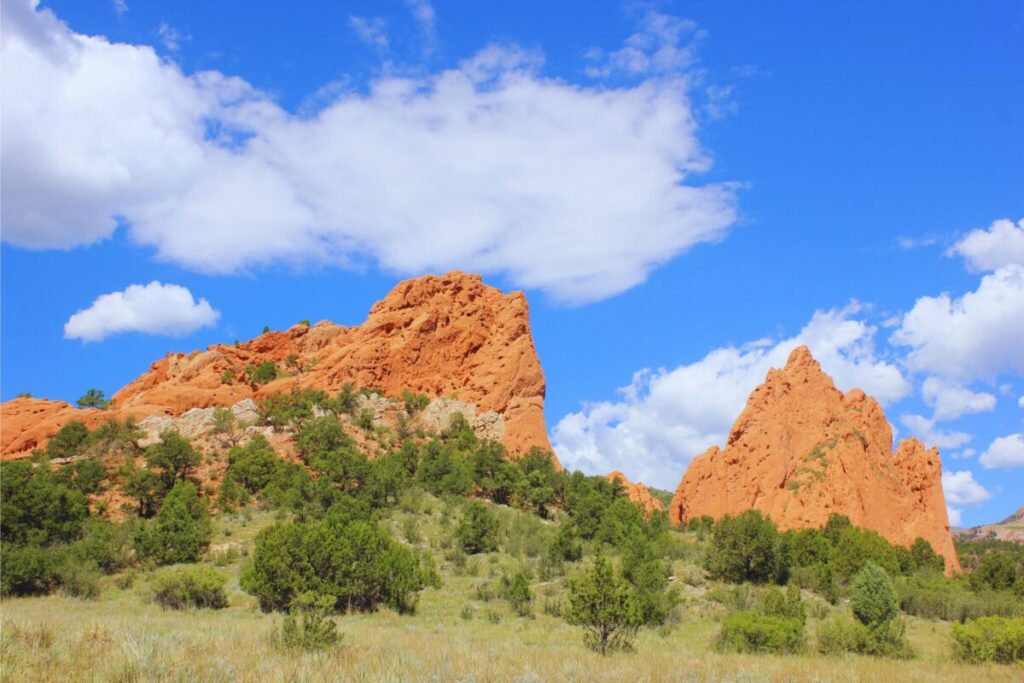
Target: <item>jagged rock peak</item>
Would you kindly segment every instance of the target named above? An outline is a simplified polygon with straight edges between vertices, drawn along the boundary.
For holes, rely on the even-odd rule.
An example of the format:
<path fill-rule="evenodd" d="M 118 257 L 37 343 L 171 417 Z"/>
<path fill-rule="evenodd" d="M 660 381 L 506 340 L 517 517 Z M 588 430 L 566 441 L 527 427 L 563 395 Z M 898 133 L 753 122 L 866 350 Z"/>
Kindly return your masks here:
<path fill-rule="evenodd" d="M 804 345 L 793 349 L 783 369 L 770 369 L 764 383 L 755 389 L 733 426 L 724 449 L 713 446 L 691 463 L 678 486 L 668 513 L 676 524 L 706 514 L 716 518 L 750 509 L 760 509 L 783 529 L 821 526 L 832 513 L 846 514 L 857 525 L 875 530 L 895 544 L 910 545 L 920 535 L 946 558 L 949 573 L 960 569 L 950 533 L 941 481 L 941 464 L 937 448 L 928 449 L 916 439 L 905 439 L 893 453 L 891 427 L 879 403 L 857 388 L 842 394 Z"/>

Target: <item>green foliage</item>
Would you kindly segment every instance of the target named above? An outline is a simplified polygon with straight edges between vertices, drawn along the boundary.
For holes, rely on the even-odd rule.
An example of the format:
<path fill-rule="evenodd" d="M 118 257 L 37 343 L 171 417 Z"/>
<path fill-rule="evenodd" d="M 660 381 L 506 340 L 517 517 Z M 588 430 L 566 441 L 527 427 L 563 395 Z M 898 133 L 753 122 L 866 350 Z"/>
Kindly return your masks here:
<path fill-rule="evenodd" d="M 176 483 L 188 479 L 201 461 L 201 455 L 198 450 L 193 447 L 188 440 L 175 431 L 165 431 L 160 436 L 161 440 L 148 448 L 146 452 L 146 463 L 150 469 L 157 468 L 160 472 L 160 479 L 165 490 L 170 490 Z"/>
<path fill-rule="evenodd" d="M 706 568 L 716 577 L 735 583 L 746 581 L 762 583 L 774 580 L 778 574 L 779 566 L 778 534 L 774 523 L 756 510 L 749 510 L 737 516 L 725 516 L 716 523 L 706 557 Z"/>
<path fill-rule="evenodd" d="M 129 465 L 121 472 L 122 487 L 125 494 L 135 499 L 137 503 L 137 511 L 140 517 L 147 518 L 152 517 L 158 510 L 167 490 L 164 480 L 155 472 L 147 468 L 139 468 Z"/>
<path fill-rule="evenodd" d="M 128 418 L 122 422 L 114 418 L 110 418 L 92 432 L 91 440 L 100 453 L 111 454 L 120 454 L 132 459 L 140 450 L 136 441 L 143 436 L 143 432 L 136 424 L 133 418 Z"/>
<path fill-rule="evenodd" d="M 324 407 L 330 404 L 324 392 L 312 389 L 294 389 L 290 392 L 271 395 L 260 402 L 259 410 L 262 420 L 276 429 L 288 427 L 298 431 L 304 429 L 307 422 L 313 419 L 314 414 L 313 407 Z"/>
<path fill-rule="evenodd" d="M 899 619 L 894 619 L 877 628 L 871 628 L 856 620 L 846 616 L 826 621 L 818 626 L 818 651 L 826 655 L 839 655 L 845 653 L 851 653 L 905 659 L 912 658 L 914 654 L 905 638 L 905 623 Z"/>
<path fill-rule="evenodd" d="M 52 473 L 27 461 L 20 460 L 0 463 L 0 537 L 5 545 L 46 545 L 69 542 L 79 537 L 84 522 L 88 515 L 88 500 L 81 492 L 68 486 Z"/>
<path fill-rule="evenodd" d="M 325 415 L 305 425 L 297 434 L 295 439 L 298 452 L 305 462 L 310 462 L 315 456 L 340 449 L 354 449 L 355 445 L 354 441 L 345 431 L 341 422 L 334 415 Z"/>
<path fill-rule="evenodd" d="M 530 590 L 528 578 L 521 570 L 511 578 L 503 577 L 503 592 L 504 596 L 518 616 L 524 617 L 530 615 L 532 610 L 532 594 Z"/>
<path fill-rule="evenodd" d="M 842 531 L 834 551 L 833 564 L 837 577 L 842 581 L 847 581 L 867 564 L 871 562 L 881 567 L 891 575 L 900 575 L 899 559 L 894 547 L 884 538 L 875 531 L 854 527 L 850 527 Z"/>
<path fill-rule="evenodd" d="M 237 444 L 239 435 L 238 432 L 238 421 L 234 412 L 228 408 L 215 408 L 212 415 L 212 422 L 211 433 L 221 438 L 226 443 L 233 445 Z"/>
<path fill-rule="evenodd" d="M 762 612 L 766 615 L 780 617 L 797 621 L 802 625 L 806 623 L 806 609 L 801 597 L 800 588 L 795 584 L 791 583 L 787 587 L 785 594 L 777 588 L 771 586 L 762 596 Z"/>
<path fill-rule="evenodd" d="M 267 360 L 256 366 L 250 365 L 245 368 L 245 373 L 250 382 L 261 385 L 266 384 L 276 379 L 280 375 L 276 362 Z"/>
<path fill-rule="evenodd" d="M 90 434 L 88 428 L 80 421 L 71 421 L 63 426 L 47 443 L 46 450 L 48 457 L 52 459 L 73 457 L 81 454 L 90 442 Z"/>
<path fill-rule="evenodd" d="M 958 624 L 953 627 L 952 642 L 953 657 L 959 661 L 973 663 L 994 662 L 1008 664 L 1024 661 L 1024 618 L 992 617 L 975 619 L 964 624 Z"/>
<path fill-rule="evenodd" d="M 945 560 L 941 555 L 937 554 L 931 544 L 923 538 L 919 537 L 914 540 L 910 548 L 910 553 L 912 561 L 912 571 L 933 571 L 942 572 L 945 568 Z"/>
<path fill-rule="evenodd" d="M 925 618 L 964 622 L 969 619 L 985 616 L 1024 616 L 1024 601 L 1008 590 L 998 591 L 987 590 L 981 591 L 968 590 L 968 581 L 961 579 L 950 579 L 936 573 L 928 573 L 909 577 L 898 584 L 897 589 L 901 610 L 908 614 Z"/>
<path fill-rule="evenodd" d="M 852 527 L 852 522 L 847 516 L 836 513 L 831 513 L 821 531 L 832 547 L 836 546 L 839 542 L 841 536 L 844 531 Z"/>
<path fill-rule="evenodd" d="M 297 325 L 305 326 L 306 327 L 310 327 L 311 325 L 310 320 L 306 319 L 305 319 L 298 321 Z"/>
<path fill-rule="evenodd" d="M 382 603 L 400 612 L 414 612 L 420 589 L 437 582 L 436 574 L 423 557 L 414 551 L 393 541 L 379 525 L 364 520 L 346 521 L 343 513 L 333 520 L 330 512 L 325 521 L 314 523 L 279 523 L 261 531 L 257 537 L 252 559 L 244 568 L 241 579 L 242 588 L 257 597 L 263 610 L 289 610 L 300 596 L 307 593 L 329 599 L 332 609 L 373 611 Z"/>
<path fill-rule="evenodd" d="M 56 475 L 59 480 L 70 488 L 77 490 L 86 495 L 100 492 L 102 483 L 107 476 L 107 470 L 100 461 L 89 458 L 84 458 L 65 464 L 57 471 Z"/>
<path fill-rule="evenodd" d="M 220 377 L 222 384 L 232 384 L 235 379 L 235 374 L 234 369 L 228 368 L 222 371 Z"/>
<path fill-rule="evenodd" d="M 57 556 L 62 559 L 56 564 L 56 581 L 60 586 L 63 593 L 71 597 L 76 597 L 89 600 L 97 598 L 100 593 L 100 569 L 94 561 L 81 561 L 67 553 L 61 553 Z"/>
<path fill-rule="evenodd" d="M 430 398 L 423 394 L 418 394 L 406 389 L 402 393 L 402 399 L 404 403 L 406 411 L 409 415 L 413 415 L 428 406 L 430 402 Z"/>
<path fill-rule="evenodd" d="M 373 427 L 374 413 L 371 409 L 365 407 L 358 415 L 356 419 L 356 425 L 366 431 L 370 431 Z"/>
<path fill-rule="evenodd" d="M 139 533 L 136 539 L 136 549 L 140 556 L 152 559 L 159 564 L 168 564 L 196 561 L 209 544 L 212 532 L 206 501 L 199 497 L 195 485 L 187 481 L 179 481 L 168 493 L 153 521 Z"/>
<path fill-rule="evenodd" d="M 893 620 L 899 613 L 898 599 L 892 581 L 886 571 L 872 562 L 868 562 L 853 578 L 851 583 L 850 598 L 852 611 L 857 620 L 872 629 L 880 627 Z"/>
<path fill-rule="evenodd" d="M 166 608 L 175 609 L 198 608 L 220 609 L 226 607 L 228 602 L 224 587 L 227 578 L 219 572 L 209 567 L 201 565 L 167 568 L 156 574 L 153 581 L 153 594 L 155 602 Z"/>
<path fill-rule="evenodd" d="M 631 650 L 638 630 L 642 623 L 642 616 L 628 581 L 619 574 L 605 557 L 598 555 L 595 559 L 593 566 L 570 582 L 570 595 L 569 620 L 584 627 L 584 644 L 602 655 L 612 652 Z"/>
<path fill-rule="evenodd" d="M 104 397 L 104 391 L 94 388 L 90 388 L 84 395 L 77 400 L 77 405 L 82 408 L 95 408 L 104 409 L 110 404 Z"/>
<path fill-rule="evenodd" d="M 803 623 L 796 619 L 750 612 L 737 612 L 726 617 L 715 643 L 715 648 L 722 652 L 793 654 L 802 653 L 806 648 Z"/>
<path fill-rule="evenodd" d="M 275 635 L 275 643 L 285 648 L 303 650 L 309 652 L 327 649 L 337 646 L 341 641 L 341 637 L 337 630 L 336 623 L 329 617 L 332 607 L 330 598 L 309 593 L 304 593 L 296 599 L 295 604 L 283 620 L 280 632 Z"/>
<path fill-rule="evenodd" d="M 262 434 L 258 434 L 247 444 L 243 447 L 233 447 L 228 454 L 228 465 L 226 476 L 243 487 L 249 492 L 255 494 L 261 492 L 274 477 L 283 462 L 275 453 L 267 440 Z"/>
<path fill-rule="evenodd" d="M 574 562 L 579 560 L 582 556 L 583 551 L 581 543 L 575 534 L 573 526 L 570 521 L 566 520 L 560 524 L 557 534 L 549 547 L 548 558 L 555 562 Z"/>
<path fill-rule="evenodd" d="M 499 526 L 498 518 L 486 505 L 478 501 L 473 501 L 466 505 L 462 518 L 456 532 L 456 538 L 460 546 L 466 553 L 473 554 L 497 550 Z"/>
<path fill-rule="evenodd" d="M 1003 590 L 1012 589 L 1020 579 L 1016 559 L 1008 553 L 998 552 L 991 552 L 981 557 L 979 564 L 969 575 L 969 582 L 972 589 L 976 591 L 991 590 Z"/>
<path fill-rule="evenodd" d="M 438 495 L 442 494 L 465 495 L 473 489 L 473 475 L 470 467 L 462 453 L 452 444 L 434 439 L 423 448 L 416 473 L 416 479 L 430 492 Z"/>
<path fill-rule="evenodd" d="M 337 411 L 344 414 L 353 415 L 357 406 L 357 394 L 352 383 L 343 384 L 335 401 L 335 406 Z"/>
<path fill-rule="evenodd" d="M 2 550 L 2 572 L 0 572 L 0 595 L 6 596 L 17 595 L 32 595 L 48 593 L 58 582 L 57 571 L 59 558 L 54 549 L 33 545 L 22 546 L 8 545 L 4 543 Z"/>
<path fill-rule="evenodd" d="M 84 525 L 82 537 L 68 547 L 68 554 L 73 561 L 81 563 L 92 563 L 101 571 L 108 574 L 114 573 L 128 567 L 135 561 L 134 544 L 134 537 L 137 530 L 134 520 L 118 523 L 112 523 L 94 517 L 88 519 Z"/>

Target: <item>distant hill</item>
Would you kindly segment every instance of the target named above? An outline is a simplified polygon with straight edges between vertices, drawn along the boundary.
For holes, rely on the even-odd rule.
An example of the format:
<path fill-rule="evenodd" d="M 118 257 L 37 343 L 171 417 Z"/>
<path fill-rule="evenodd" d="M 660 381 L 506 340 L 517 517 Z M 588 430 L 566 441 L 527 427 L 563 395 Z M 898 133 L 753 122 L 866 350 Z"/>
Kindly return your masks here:
<path fill-rule="evenodd" d="M 964 529 L 953 529 L 955 538 L 971 540 L 992 539 L 1015 542 L 1024 544 L 1024 506 L 997 524 L 982 525 Z"/>

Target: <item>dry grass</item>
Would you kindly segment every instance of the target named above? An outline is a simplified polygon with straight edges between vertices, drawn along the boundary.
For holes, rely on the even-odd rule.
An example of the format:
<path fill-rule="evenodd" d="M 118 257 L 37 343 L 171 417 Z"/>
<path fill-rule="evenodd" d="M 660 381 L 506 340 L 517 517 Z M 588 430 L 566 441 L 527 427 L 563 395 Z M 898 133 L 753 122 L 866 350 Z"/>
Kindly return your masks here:
<path fill-rule="evenodd" d="M 6 682 L 69 681 L 587 681 L 967 681 L 974 682 L 1024 680 L 1024 667 L 960 665 L 948 658 L 950 624 L 912 619 L 907 634 L 919 657 L 905 662 L 850 656 L 844 658 L 720 655 L 709 647 L 718 629 L 722 609 L 701 598 L 705 587 L 686 587 L 687 600 L 673 627 L 641 632 L 635 652 L 603 658 L 583 648 L 580 630 L 542 612 L 543 599 L 559 597 L 561 580 L 535 583 L 535 618 L 518 618 L 501 599 L 478 600 L 474 588 L 521 561 L 506 555 L 473 558 L 458 572 L 444 560 L 440 542 L 445 536 L 443 503 L 428 497 L 417 511 L 417 532 L 424 547 L 432 547 L 445 580 L 443 588 L 425 590 L 416 615 L 402 617 L 388 611 L 338 618 L 344 644 L 330 651 L 312 654 L 276 649 L 270 635 L 280 626 L 281 616 L 260 614 L 253 599 L 238 589 L 237 578 L 242 559 L 220 569 L 228 574 L 230 607 L 219 611 L 166 611 L 148 601 L 148 575 L 141 575 L 129 588 L 117 588 L 118 577 L 105 577 L 103 594 L 93 603 L 61 596 L 4 600 L 0 613 L 0 680 Z M 250 546 L 255 532 L 273 520 L 267 513 L 221 517 L 214 543 Z M 412 513 L 395 511 L 392 520 L 398 538 L 401 517 Z M 812 619 L 808 629 L 812 644 L 815 623 Z"/>

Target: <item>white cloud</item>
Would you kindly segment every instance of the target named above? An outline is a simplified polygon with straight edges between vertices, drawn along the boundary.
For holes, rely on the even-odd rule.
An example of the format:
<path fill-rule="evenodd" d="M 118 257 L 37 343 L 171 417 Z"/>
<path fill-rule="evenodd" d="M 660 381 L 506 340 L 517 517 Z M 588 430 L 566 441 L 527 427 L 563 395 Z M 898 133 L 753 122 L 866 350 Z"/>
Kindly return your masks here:
<path fill-rule="evenodd" d="M 769 367 L 783 367 L 792 348 L 805 343 L 842 390 L 860 387 L 885 403 L 901 399 L 912 387 L 896 367 L 876 356 L 873 341 L 875 328 L 851 317 L 859 310 L 856 303 L 844 309 L 816 312 L 809 323 L 794 337 L 775 343 L 764 339 L 745 346 L 715 349 L 698 362 L 668 370 L 642 370 L 634 374 L 630 384 L 620 389 L 621 400 L 585 404 L 581 411 L 564 416 L 552 430 L 552 444 L 561 461 L 568 467 L 596 474 L 621 469 L 633 482 L 638 480 L 671 490 L 675 487 L 688 462 L 713 444 L 723 445 L 730 427 L 739 415 L 751 391 L 764 380 Z"/>
<path fill-rule="evenodd" d="M 350 24 L 358 37 L 365 43 L 379 49 L 387 49 L 389 45 L 389 41 L 387 33 L 387 21 L 382 17 L 371 17 L 349 16 Z"/>
<path fill-rule="evenodd" d="M 947 510 L 948 522 L 951 527 L 960 527 L 962 523 L 962 510 L 947 505 Z"/>
<path fill-rule="evenodd" d="M 1021 396 L 1018 400 L 1018 405 L 1023 408 L 1024 408 L 1024 396 Z"/>
<path fill-rule="evenodd" d="M 189 36 L 184 35 L 165 21 L 161 21 L 157 28 L 156 32 L 164 46 L 169 52 L 174 52 L 179 50 L 182 42 L 190 39 Z"/>
<path fill-rule="evenodd" d="M 992 411 L 996 405 L 996 396 L 985 392 L 974 392 L 956 383 L 937 377 L 927 377 L 923 383 L 922 388 L 922 397 L 925 403 L 934 409 L 933 420 L 938 421 L 955 419 L 963 415 Z"/>
<path fill-rule="evenodd" d="M 436 49 L 437 41 L 437 31 L 436 27 L 437 17 L 436 12 L 429 0 L 406 0 L 406 4 L 419 27 L 424 43 L 424 53 L 429 54 Z"/>
<path fill-rule="evenodd" d="M 914 414 L 905 414 L 900 416 L 901 423 L 909 430 L 912 435 L 917 437 L 927 445 L 935 445 L 941 449 L 952 448 L 958 448 L 971 440 L 971 435 L 966 433 L 952 430 L 946 431 L 936 428 L 935 420 Z"/>
<path fill-rule="evenodd" d="M 220 314 L 204 299 L 194 300 L 190 291 L 186 287 L 154 281 L 146 285 L 130 285 L 123 291 L 108 293 L 97 297 L 89 308 L 77 312 L 70 317 L 64 328 L 64 337 L 70 339 L 77 338 L 87 342 L 100 341 L 111 335 L 128 332 L 136 332 L 160 335 L 181 336 L 215 323 Z"/>
<path fill-rule="evenodd" d="M 3 239 L 28 248 L 65 248 L 108 238 L 122 216 L 131 241 L 155 248 L 158 257 L 206 273 L 238 273 L 269 263 L 361 265 L 369 261 L 391 274 L 407 275 L 458 268 L 502 276 L 512 285 L 542 290 L 561 302 L 581 303 L 611 296 L 641 283 L 653 269 L 700 243 L 721 239 L 736 217 L 733 184 L 693 184 L 692 175 L 709 169 L 710 160 L 700 147 L 684 74 L 663 74 L 628 87 L 582 87 L 540 75 L 535 54 L 495 46 L 449 70 L 414 78 L 380 77 L 365 93 L 341 92 L 319 111 L 307 116 L 291 115 L 246 82 L 211 71 L 187 76 L 148 47 L 114 43 L 72 32 L 48 11 L 9 1 L 3 21 Z M 414 4 L 425 22 L 428 4 Z"/>
<path fill-rule="evenodd" d="M 975 229 L 951 247 L 946 254 L 963 256 L 969 268 L 975 271 L 992 271 L 1007 265 L 1024 266 L 1024 218 L 1015 225 L 1010 219 L 1002 219 L 993 222 L 988 229 Z"/>
<path fill-rule="evenodd" d="M 127 4 L 126 0 L 113 0 L 113 4 L 115 11 L 118 15 L 122 15 L 127 12 L 129 8 Z"/>
<path fill-rule="evenodd" d="M 1024 268 L 1017 266 L 1005 266 L 983 277 L 977 290 L 954 300 L 946 292 L 936 297 L 921 297 L 904 317 L 891 339 L 894 344 L 908 346 L 907 363 L 910 368 L 964 381 L 993 376 L 1006 372 L 1024 373 L 1024 287 Z"/>
<path fill-rule="evenodd" d="M 587 56 L 591 63 L 586 69 L 587 76 L 602 78 L 619 74 L 630 76 L 645 76 L 649 74 L 674 73 L 690 67 L 694 62 L 698 42 L 706 35 L 694 21 L 660 13 L 652 10 L 646 10 L 640 18 L 640 30 L 629 36 L 621 49 L 609 52 L 595 47 L 587 52 Z"/>
<path fill-rule="evenodd" d="M 986 469 L 999 468 L 1009 468 L 1024 467 L 1024 434 L 1016 433 L 994 439 L 987 450 L 980 457 L 980 462 Z"/>
<path fill-rule="evenodd" d="M 972 472 L 968 470 L 953 472 L 943 472 L 942 479 L 943 490 L 947 504 L 958 507 L 969 505 L 976 505 L 989 499 L 991 495 L 982 485 L 975 480 Z"/>

